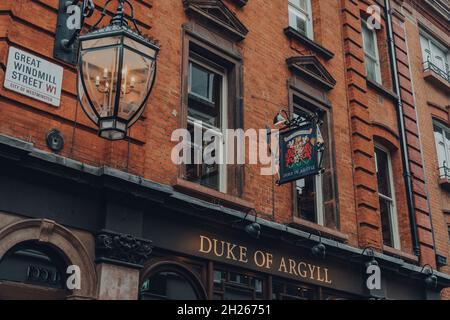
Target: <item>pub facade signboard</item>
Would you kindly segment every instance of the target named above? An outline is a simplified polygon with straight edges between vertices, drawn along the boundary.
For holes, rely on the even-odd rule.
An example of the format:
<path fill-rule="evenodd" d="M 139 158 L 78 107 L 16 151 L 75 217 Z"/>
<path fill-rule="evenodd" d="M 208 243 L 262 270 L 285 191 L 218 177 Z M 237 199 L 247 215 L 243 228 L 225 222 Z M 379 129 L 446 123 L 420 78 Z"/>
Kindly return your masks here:
<path fill-rule="evenodd" d="M 60 105 L 60 101 L 62 86 L 63 72 L 63 68 L 22 50 L 18 49 L 10 46 L 4 84 L 4 88 L 14 91 L 18 93 L 57 107 Z"/>
<path fill-rule="evenodd" d="M 291 246 L 279 241 L 261 241 L 251 237 L 239 230 L 233 229 L 224 229 L 213 224 L 199 225 L 189 217 L 173 220 L 157 214 L 151 216 L 152 223 L 144 226 L 143 234 L 145 238 L 151 238 L 155 249 L 164 250 L 171 252 L 178 252 L 188 257 L 194 257 L 215 262 L 225 268 L 235 268 L 259 273 L 332 289 L 337 289 L 349 292 L 359 292 L 364 284 L 363 277 L 364 273 L 360 266 L 342 259 L 333 259 L 330 253 L 327 259 L 322 259 L 313 255 L 309 247 Z M 171 230 L 172 237 L 167 237 L 167 230 Z"/>
<path fill-rule="evenodd" d="M 319 173 L 321 169 L 320 164 L 320 153 L 323 142 L 317 123 L 313 120 L 302 124 L 291 129 L 286 130 L 279 133 L 279 177 L 278 184 L 280 185 L 305 178 Z"/>

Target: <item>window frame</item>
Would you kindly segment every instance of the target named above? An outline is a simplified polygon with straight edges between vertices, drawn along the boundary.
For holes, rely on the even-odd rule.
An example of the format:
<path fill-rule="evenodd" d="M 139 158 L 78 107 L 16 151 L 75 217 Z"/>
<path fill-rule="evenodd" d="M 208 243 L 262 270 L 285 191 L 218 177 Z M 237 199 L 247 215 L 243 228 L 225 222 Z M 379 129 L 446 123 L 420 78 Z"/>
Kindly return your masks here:
<path fill-rule="evenodd" d="M 265 276 L 245 269 L 237 268 L 219 264 L 214 263 L 214 268 L 212 268 L 212 298 L 216 296 L 220 296 L 222 300 L 226 298 L 227 293 L 227 289 L 233 290 L 250 293 L 252 300 L 265 300 L 266 298 L 268 283 L 268 278 Z M 247 277 L 249 281 L 254 280 L 259 280 L 261 283 L 261 291 L 257 291 L 256 286 L 252 286 L 252 284 L 245 284 L 237 282 L 231 280 L 231 274 L 235 274 L 241 276 Z M 216 282 L 215 272 L 221 272 L 226 274 L 226 278 Z"/>
<path fill-rule="evenodd" d="M 313 18 L 312 5 L 311 0 L 305 0 L 306 2 L 306 7 L 307 5 L 306 11 L 298 6 L 291 2 L 291 0 L 288 0 L 288 25 L 294 29 L 298 32 L 304 35 L 308 38 L 312 40 L 314 40 L 314 33 Z M 295 13 L 300 13 L 306 17 L 306 34 L 299 30 L 297 26 L 292 25 L 289 17 L 291 9 L 292 9 L 296 17 L 300 17 Z"/>
<path fill-rule="evenodd" d="M 228 127 L 228 79 L 226 71 L 218 66 L 212 61 L 204 57 L 202 57 L 197 54 L 190 54 L 188 60 L 188 95 L 191 94 L 200 98 L 208 102 L 212 102 L 192 92 L 191 93 L 192 70 L 192 65 L 193 63 L 198 65 L 212 73 L 222 76 L 222 82 L 220 98 L 220 128 L 214 126 L 206 123 L 202 122 L 202 129 L 215 131 L 220 138 L 221 150 L 215 150 L 219 152 L 218 157 L 222 159 L 222 163 L 218 164 L 219 170 L 219 175 L 218 192 L 227 193 L 227 166 L 226 162 L 227 156 L 226 140 L 225 138 Z M 198 120 L 188 115 L 187 116 L 187 123 L 195 126 Z M 189 147 L 199 148 L 190 142 L 188 142 Z M 189 111 L 189 100 L 186 107 Z"/>
<path fill-rule="evenodd" d="M 446 73 L 448 78 L 450 79 L 450 48 L 446 47 L 442 42 L 438 40 L 427 32 L 425 30 L 421 29 L 419 33 L 422 58 L 423 63 L 431 62 L 434 66 L 439 67 L 435 60 L 435 56 L 432 50 L 432 43 L 436 47 L 440 49 L 444 54 L 444 59 L 445 67 L 444 65 L 445 70 L 441 70 Z M 425 39 L 427 42 L 429 53 L 427 57 L 424 55 L 425 50 L 422 44 L 422 39 Z M 427 58 L 430 57 L 430 60 Z"/>
<path fill-rule="evenodd" d="M 362 31 L 363 47 L 364 56 L 365 60 L 365 66 L 367 77 L 371 80 L 372 80 L 381 85 L 382 85 L 382 80 L 381 67 L 379 51 L 377 35 L 377 33 L 375 29 L 370 29 L 365 19 L 362 19 L 362 28 L 366 28 L 371 35 L 375 50 L 375 56 L 374 56 L 370 53 L 366 51 L 366 46 L 365 44 L 367 40 L 364 34 L 364 31 Z M 375 73 L 376 79 L 371 79 L 369 78 L 368 65 L 366 59 L 370 59 L 371 61 L 375 61 L 375 64 L 376 68 Z"/>
<path fill-rule="evenodd" d="M 444 176 L 446 175 L 446 171 L 450 171 L 450 128 L 449 128 L 443 124 L 441 122 L 434 119 L 433 122 L 433 132 L 435 143 L 436 152 L 438 163 L 438 168 L 440 176 Z M 435 127 L 436 127 L 442 130 L 444 141 L 445 157 L 444 164 L 443 162 L 442 166 L 439 160 L 439 149 L 438 145 L 439 143 L 436 138 L 436 134 Z M 444 167 L 444 174 L 441 174 L 440 169 Z"/>
<path fill-rule="evenodd" d="M 389 196 L 381 194 L 377 189 L 378 197 L 390 202 L 391 203 L 389 221 L 390 219 L 390 229 L 392 240 L 392 248 L 399 250 L 401 249 L 401 244 L 399 230 L 398 216 L 397 205 L 396 192 L 393 171 L 391 151 L 387 148 L 377 143 L 374 148 L 386 154 L 387 158 L 387 162 L 389 178 L 390 188 L 392 195 L 391 199 Z M 374 151 L 376 173 L 377 175 L 377 181 L 378 179 L 378 164 L 377 153 Z M 380 220 L 381 218 L 381 211 L 380 213 Z"/>
<path fill-rule="evenodd" d="M 243 84 L 244 80 L 244 72 L 242 55 L 239 49 L 235 45 L 235 41 L 207 29 L 200 25 L 196 21 L 192 21 L 182 26 L 182 60 L 180 76 L 181 84 L 181 108 L 178 118 L 179 128 L 188 128 L 188 105 L 189 101 L 188 84 L 189 60 L 191 54 L 196 54 L 213 62 L 217 66 L 223 69 L 227 76 L 227 107 L 228 113 L 226 117 L 229 129 L 242 129 L 244 126 L 244 105 L 243 96 L 244 88 Z M 218 193 L 242 199 L 245 181 L 244 176 L 245 166 L 240 164 L 231 164 L 227 165 L 227 189 L 223 193 L 212 188 L 189 182 L 186 175 L 186 165 L 182 164 L 178 166 L 176 185 L 181 180 L 186 182 L 187 192 L 198 192 L 209 201 L 216 201 Z M 233 202 L 230 197 L 229 201 Z"/>
<path fill-rule="evenodd" d="M 333 130 L 334 130 L 333 109 L 331 101 L 328 98 L 327 90 L 325 87 L 306 79 L 300 74 L 294 74 L 288 79 L 289 107 L 289 111 L 291 115 L 296 107 L 307 112 L 316 113 L 328 124 L 320 129 L 326 145 L 323 163 L 325 171 L 323 174 L 323 186 L 327 186 L 322 191 L 323 199 L 322 203 L 324 208 L 323 227 L 314 222 L 301 218 L 298 214 L 299 209 L 297 198 L 297 192 L 295 182 L 291 182 L 292 206 L 292 220 L 294 225 L 301 229 L 320 231 L 342 241 L 346 241 L 347 238 L 345 234 L 340 233 L 340 228 L 339 187 L 337 182 L 336 163 L 336 153 Z"/>
<path fill-rule="evenodd" d="M 323 203 L 323 176 L 322 172 L 320 172 L 314 176 L 315 205 L 315 221 L 310 221 L 320 226 L 325 226 L 325 207 Z M 312 111 L 295 103 L 294 102 L 293 109 L 293 115 L 297 115 L 298 111 L 311 114 Z M 297 198 L 298 196 L 298 182 L 307 178 L 294 181 L 294 191 Z M 295 210 L 298 216 L 298 198 L 294 201 L 296 202 L 296 206 Z M 324 117 L 328 116 L 325 112 Z M 320 155 L 323 157 L 323 154 Z"/>
<path fill-rule="evenodd" d="M 271 295 L 271 300 L 295 300 L 300 301 L 317 300 L 319 295 L 319 290 L 314 286 L 299 282 L 293 282 L 288 279 L 277 277 L 273 277 L 271 286 L 272 290 Z M 296 287 L 299 289 L 305 289 L 301 291 L 308 291 L 312 293 L 313 297 L 312 299 L 305 298 L 298 295 L 297 296 L 288 294 L 288 286 Z M 282 292 L 274 293 L 276 285 L 282 286 Z"/>

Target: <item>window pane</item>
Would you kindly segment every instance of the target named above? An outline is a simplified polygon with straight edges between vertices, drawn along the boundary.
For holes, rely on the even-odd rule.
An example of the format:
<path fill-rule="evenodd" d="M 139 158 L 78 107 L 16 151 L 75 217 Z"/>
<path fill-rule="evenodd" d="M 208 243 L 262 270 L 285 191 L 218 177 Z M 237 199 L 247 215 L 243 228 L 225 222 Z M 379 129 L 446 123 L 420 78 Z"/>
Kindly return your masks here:
<path fill-rule="evenodd" d="M 376 46 L 374 34 L 374 31 L 369 29 L 364 22 L 362 25 L 363 37 L 364 47 L 364 51 L 374 57 L 376 56 Z"/>
<path fill-rule="evenodd" d="M 377 47 L 376 34 L 374 30 L 370 30 L 365 23 L 362 23 L 363 39 L 364 48 L 365 56 L 365 65 L 368 78 L 379 83 L 381 82 L 381 75 L 380 66 L 377 53 Z"/>
<path fill-rule="evenodd" d="M 388 154 L 380 149 L 376 148 L 377 173 L 378 185 L 378 192 L 383 195 L 387 197 L 392 198 L 391 183 L 390 179 L 389 172 Z"/>
<path fill-rule="evenodd" d="M 436 145 L 438 156 L 439 167 L 442 167 L 448 164 L 446 156 L 445 141 L 444 133 L 443 129 L 437 126 L 434 126 Z"/>
<path fill-rule="evenodd" d="M 214 273 L 214 299 L 222 300 L 245 300 L 262 299 L 264 296 L 264 283 L 263 279 L 253 277 L 244 273 L 215 270 Z"/>
<path fill-rule="evenodd" d="M 184 277 L 177 273 L 173 272 L 162 272 L 157 274 L 156 274 L 146 280 L 141 290 L 141 299 L 156 300 L 162 299 L 177 300 L 197 300 L 198 298 L 194 288 L 192 286 Z"/>
<path fill-rule="evenodd" d="M 421 35 L 420 38 L 421 46 L 422 50 L 423 60 L 425 63 L 429 58 L 431 61 L 431 51 L 429 47 L 429 44 L 428 39 Z"/>
<path fill-rule="evenodd" d="M 194 182 L 199 184 L 220 191 L 220 165 L 216 163 L 216 164 L 206 164 L 203 156 L 208 145 L 215 142 L 202 141 L 203 144 L 200 146 L 195 144 L 194 137 L 194 125 L 188 122 L 188 129 L 191 134 L 191 164 L 186 164 L 186 179 L 189 181 Z M 211 157 L 215 157 L 218 150 L 211 153 Z M 220 139 L 219 133 L 214 139 Z M 203 135 L 206 130 L 207 129 L 203 129 Z M 201 159 L 201 161 L 197 161 L 194 159 Z"/>
<path fill-rule="evenodd" d="M 377 62 L 370 57 L 366 55 L 365 58 L 365 63 L 367 75 L 368 78 L 372 80 L 377 82 L 379 81 L 378 72 L 378 66 Z"/>
<path fill-rule="evenodd" d="M 380 210 L 382 226 L 383 244 L 387 246 L 393 247 L 394 246 L 393 242 L 392 229 L 391 221 L 392 209 L 392 202 L 382 198 L 380 198 Z"/>
<path fill-rule="evenodd" d="M 217 128 L 221 129 L 221 109 L 222 105 L 221 101 L 222 95 L 221 91 L 222 87 L 222 76 L 206 69 L 194 63 L 190 63 L 190 88 L 188 106 L 188 116 Z"/>
<path fill-rule="evenodd" d="M 210 72 L 204 68 L 194 63 L 191 63 L 190 86 L 190 92 L 199 96 L 208 101 L 212 102 L 213 97 L 212 96 L 212 82 L 214 75 Z"/>
<path fill-rule="evenodd" d="M 450 168 L 450 131 L 446 131 L 445 138 L 445 143 L 447 148 L 447 152 L 446 163 L 447 167 Z"/>
<path fill-rule="evenodd" d="M 315 189 L 317 188 L 316 181 L 316 176 L 311 176 L 306 178 L 296 181 L 297 210 L 297 214 L 299 218 L 312 222 L 316 223 L 318 222 L 317 211 L 317 192 L 322 192 L 322 190 L 318 191 Z M 296 109 L 293 117 L 296 118 L 306 119 L 308 112 L 304 111 L 301 109 Z"/>
<path fill-rule="evenodd" d="M 308 2 L 306 2 L 310 0 L 289 0 L 289 3 L 305 11 L 306 13 L 308 10 Z"/>
<path fill-rule="evenodd" d="M 272 298 L 278 300 L 313 300 L 315 297 L 315 293 L 314 289 L 295 284 L 295 283 L 279 280 L 274 280 L 272 287 Z"/>
<path fill-rule="evenodd" d="M 289 11 L 289 25 L 301 33 L 305 35 L 308 35 L 308 20 L 307 16 L 296 9 L 290 6 Z"/>
<path fill-rule="evenodd" d="M 300 299 L 309 300 L 313 300 L 314 298 L 314 292 L 312 289 L 303 287 L 296 286 L 291 284 L 287 284 L 286 287 L 286 294 L 290 296 L 299 298 Z"/>
<path fill-rule="evenodd" d="M 297 201 L 298 216 L 303 219 L 316 223 L 317 222 L 316 213 L 316 203 L 315 176 L 309 177 L 296 181 Z"/>
<path fill-rule="evenodd" d="M 440 69 L 444 71 L 446 71 L 446 63 L 445 58 L 446 60 L 446 55 L 442 49 L 441 49 L 433 43 L 431 43 L 431 48 L 433 59 L 433 63 Z"/>
<path fill-rule="evenodd" d="M 327 113 L 316 109 L 323 123 L 320 129 L 325 145 L 324 152 L 321 156 L 323 157 L 322 166 L 325 170 L 324 174 L 309 177 L 296 181 L 296 210 L 295 214 L 299 218 L 331 228 L 336 228 L 336 210 L 334 198 L 335 194 L 331 155 L 331 150 L 329 142 L 329 121 Z M 294 118 L 305 118 L 311 111 L 300 106 L 301 102 L 298 98 L 294 97 L 295 109 Z"/>

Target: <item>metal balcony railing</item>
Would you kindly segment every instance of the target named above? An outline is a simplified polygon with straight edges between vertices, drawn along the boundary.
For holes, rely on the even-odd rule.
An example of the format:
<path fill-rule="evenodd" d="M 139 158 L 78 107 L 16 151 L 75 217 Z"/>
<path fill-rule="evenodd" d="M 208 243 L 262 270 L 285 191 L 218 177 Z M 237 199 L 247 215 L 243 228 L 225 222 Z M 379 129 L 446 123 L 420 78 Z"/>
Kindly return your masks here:
<path fill-rule="evenodd" d="M 450 180 L 450 166 L 449 168 L 445 162 L 443 166 L 439 168 L 440 179 L 445 180 Z"/>
<path fill-rule="evenodd" d="M 450 70 L 448 65 L 446 65 L 446 70 L 442 70 L 441 68 L 434 64 L 430 61 L 430 58 L 428 58 L 427 61 L 424 62 L 424 71 L 431 71 L 433 72 L 448 82 L 450 82 Z"/>

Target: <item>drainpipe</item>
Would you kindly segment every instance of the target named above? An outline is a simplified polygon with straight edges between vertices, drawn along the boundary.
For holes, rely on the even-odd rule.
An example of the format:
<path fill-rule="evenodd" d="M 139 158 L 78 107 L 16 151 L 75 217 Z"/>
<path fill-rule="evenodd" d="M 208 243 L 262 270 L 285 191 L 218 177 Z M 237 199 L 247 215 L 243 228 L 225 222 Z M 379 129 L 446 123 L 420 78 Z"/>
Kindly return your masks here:
<path fill-rule="evenodd" d="M 393 34 L 393 27 L 391 11 L 390 0 L 385 0 L 385 12 L 386 20 L 387 38 L 391 68 L 394 93 L 397 95 L 396 101 L 397 107 L 397 120 L 400 133 L 400 137 L 401 153 L 403 165 L 403 173 L 406 189 L 407 203 L 410 223 L 414 253 L 416 256 L 420 256 L 420 249 L 418 235 L 416 218 L 414 204 L 413 189 L 410 169 L 409 164 L 408 148 L 407 145 L 403 110 L 403 106 L 399 81 L 398 72 L 397 60 L 395 48 L 395 42 Z"/>

